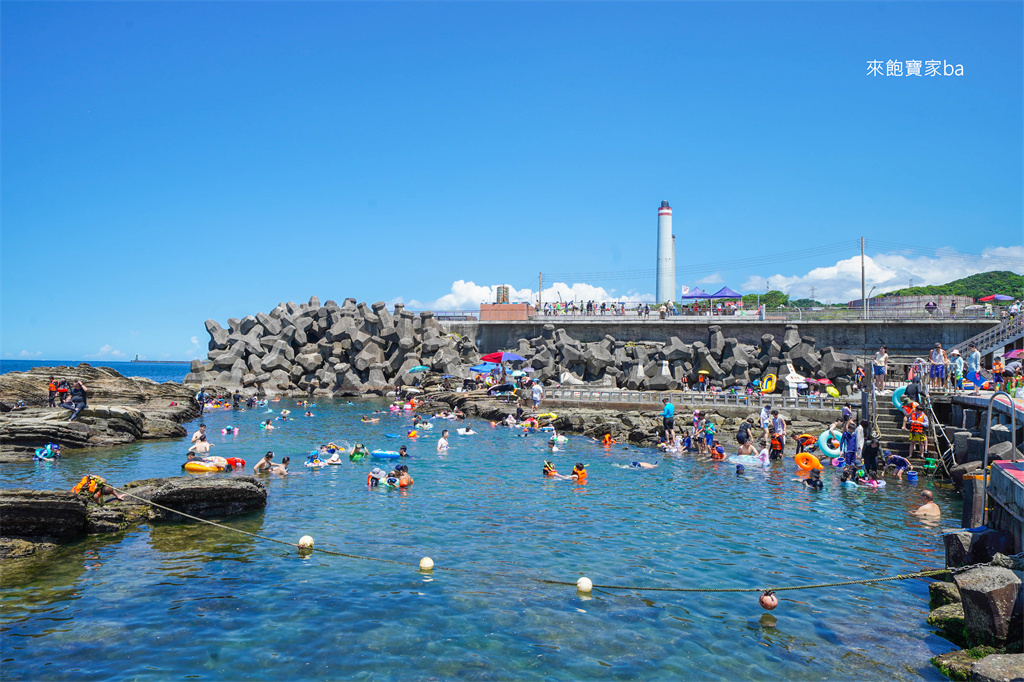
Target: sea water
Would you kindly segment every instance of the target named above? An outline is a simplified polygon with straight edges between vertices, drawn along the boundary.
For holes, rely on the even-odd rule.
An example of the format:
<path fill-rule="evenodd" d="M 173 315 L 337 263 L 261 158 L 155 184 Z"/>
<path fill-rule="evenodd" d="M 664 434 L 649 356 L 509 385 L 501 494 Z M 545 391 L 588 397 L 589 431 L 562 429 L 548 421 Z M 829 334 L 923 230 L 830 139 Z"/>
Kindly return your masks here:
<path fill-rule="evenodd" d="M 157 524 L 88 539 L 3 567 L 0 676 L 6 679 L 452 679 L 517 680 L 639 679 L 942 679 L 928 658 L 956 648 L 927 626 L 927 583 L 923 580 L 779 593 L 780 605 L 770 615 L 758 605 L 758 593 L 690 593 L 595 589 L 589 597 L 571 587 L 534 582 L 531 577 L 639 587 L 763 587 L 878 577 L 938 567 L 944 562 L 939 527 L 908 514 L 929 484 L 891 481 L 884 490 L 845 490 L 830 468 L 820 493 L 799 486 L 792 458 L 736 476 L 735 466 L 690 455 L 674 456 L 617 444 L 608 448 L 574 434 L 559 452 L 549 453 L 544 433 L 529 434 L 471 419 L 478 436 L 458 436 L 452 427 L 448 453 L 435 451 L 444 421 L 410 439 L 411 415 L 385 413 L 378 424 L 363 424 L 359 416 L 386 407 L 383 401 L 320 402 L 306 418 L 294 401 L 282 401 L 261 409 L 207 413 L 213 455 L 244 458 L 249 468 L 267 451 L 292 458 L 291 476 L 262 476 L 269 492 L 266 511 L 228 520 L 229 526 L 294 543 L 308 533 L 320 548 L 414 564 L 429 555 L 439 568 L 425 575 L 413 566 L 298 552 L 293 548 L 204 525 Z M 145 477 L 180 475 L 186 439 L 71 452 L 62 462 L 5 464 L 0 479 L 3 486 L 67 490 L 85 473 L 100 474 L 116 485 Z M 405 443 L 414 485 L 404 490 L 367 489 L 366 476 L 372 466 L 393 464 L 369 460 L 312 470 L 302 464 L 311 449 L 329 441 L 393 450 Z M 562 474 L 581 461 L 590 471 L 586 486 L 541 476 L 542 460 L 552 459 Z M 948 519 L 960 518 L 959 500 L 938 489 L 935 497 Z M 284 408 L 293 413 L 271 433 L 257 426 Z M 659 464 L 653 471 L 628 468 L 635 459 Z M 229 425 L 240 428 L 238 436 L 220 434 Z"/>
<path fill-rule="evenodd" d="M 160 383 L 171 381 L 181 382 L 189 371 L 189 363 L 185 362 L 113 362 L 89 360 L 88 364 L 97 367 L 110 367 L 126 377 L 142 377 L 151 379 Z M 76 367 L 81 361 L 16 360 L 11 359 L 0 360 L 0 374 L 11 372 L 24 372 L 36 367 L 52 367 L 65 366 Z M 55 378 L 62 378 L 59 374 L 55 373 Z"/>

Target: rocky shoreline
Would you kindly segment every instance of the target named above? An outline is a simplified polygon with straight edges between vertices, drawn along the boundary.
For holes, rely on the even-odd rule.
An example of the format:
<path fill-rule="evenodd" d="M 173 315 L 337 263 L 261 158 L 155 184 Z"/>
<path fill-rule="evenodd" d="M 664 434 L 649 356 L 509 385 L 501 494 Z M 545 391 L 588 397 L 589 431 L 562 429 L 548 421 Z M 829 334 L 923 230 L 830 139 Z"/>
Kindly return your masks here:
<path fill-rule="evenodd" d="M 412 313 L 397 303 L 391 313 L 383 301 L 367 305 L 349 297 L 340 305 L 330 299 L 322 304 L 314 295 L 307 304 L 281 303 L 269 312 L 229 319 L 225 330 L 215 319 L 204 323 L 210 337 L 207 361 L 193 360 L 185 384 L 218 387 L 247 396 L 286 395 L 376 394 L 417 381 L 411 369 L 421 365 L 440 375 L 467 377 L 482 358 L 474 339 L 447 333 L 431 312 Z M 800 334 L 797 325 L 787 325 L 781 340 L 765 333 L 757 346 L 739 343 L 736 338 L 725 337 L 719 325 L 708 325 L 706 337 L 685 340 L 672 336 L 667 343 L 620 341 L 609 335 L 597 342 L 584 343 L 574 339 L 564 330 L 547 323 L 537 338 L 519 339 L 517 347 L 508 349 L 520 356 L 535 380 L 550 383 L 645 390 L 676 390 L 685 382 L 692 386 L 703 376 L 713 388 L 741 387 L 770 375 L 776 377 L 778 392 L 785 389 L 790 366 L 803 377 L 830 380 L 841 395 L 849 395 L 855 386 L 856 360 L 829 347 L 817 350 L 815 338 Z"/>
<path fill-rule="evenodd" d="M 563 406 L 541 407 L 541 413 L 553 412 L 558 416 L 549 422 L 558 432 L 579 434 L 598 440 L 609 434 L 616 443 L 627 443 L 640 447 L 656 447 L 663 438 L 662 422 L 659 410 L 621 410 Z M 516 402 L 507 403 L 489 396 L 485 390 L 460 393 L 440 393 L 426 394 L 430 399 L 417 408 L 419 413 L 434 414 L 445 409 L 459 409 L 469 416 L 497 422 L 516 412 Z M 718 429 L 719 438 L 728 450 L 735 448 L 735 435 L 740 424 L 747 418 L 752 418 L 758 423 L 758 408 L 734 406 L 677 403 L 675 407 L 679 425 L 686 429 L 692 409 L 701 409 Z M 840 415 L 837 411 L 801 409 L 799 414 L 792 414 L 784 407 L 779 414 L 786 420 L 791 434 L 807 432 L 817 434 L 826 429 Z"/>
<path fill-rule="evenodd" d="M 12 372 L 0 375 L 0 463 L 31 459 L 36 448 L 54 442 L 66 450 L 127 444 L 137 440 L 184 437 L 187 431 L 181 424 L 198 416 L 199 408 L 192 389 L 174 382 L 159 383 L 139 377 L 125 377 L 112 368 L 91 366 L 84 363 L 74 367 L 38 367 L 25 372 Z M 70 412 L 64 409 L 47 407 L 49 376 L 81 379 L 88 389 L 88 407 L 72 422 L 66 422 Z M 20 400 L 26 405 L 21 409 L 12 409 Z"/>
<path fill-rule="evenodd" d="M 18 489 L 2 489 L 0 493 L 0 559 L 22 558 L 91 535 L 119 532 L 138 524 L 152 522 L 190 522 L 186 518 L 154 507 L 128 496 L 123 502 L 109 497 L 102 507 L 84 496 L 67 491 L 45 491 Z M 223 518 L 265 509 L 268 494 L 262 482 L 251 476 L 226 477 L 178 477 L 146 479 L 125 484 L 119 489 L 146 500 L 201 518 Z"/>

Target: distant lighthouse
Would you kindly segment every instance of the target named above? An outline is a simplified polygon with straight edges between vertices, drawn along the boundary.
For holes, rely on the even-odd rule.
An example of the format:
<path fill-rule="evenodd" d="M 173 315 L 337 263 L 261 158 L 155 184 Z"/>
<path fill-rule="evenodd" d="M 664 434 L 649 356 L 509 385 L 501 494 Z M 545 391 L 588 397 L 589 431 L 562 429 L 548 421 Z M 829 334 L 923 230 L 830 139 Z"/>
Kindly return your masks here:
<path fill-rule="evenodd" d="M 662 201 L 658 211 L 657 271 L 656 288 L 656 301 L 660 303 L 675 300 L 675 261 L 674 236 L 672 232 L 672 209 L 667 201 Z"/>

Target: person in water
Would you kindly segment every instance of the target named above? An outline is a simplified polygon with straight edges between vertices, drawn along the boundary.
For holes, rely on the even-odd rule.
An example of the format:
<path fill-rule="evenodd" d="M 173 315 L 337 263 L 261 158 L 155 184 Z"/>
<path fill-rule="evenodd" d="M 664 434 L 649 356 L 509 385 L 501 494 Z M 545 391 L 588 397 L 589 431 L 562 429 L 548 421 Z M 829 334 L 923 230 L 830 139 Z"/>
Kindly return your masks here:
<path fill-rule="evenodd" d="M 271 466 L 270 472 L 274 474 L 284 475 L 288 475 L 288 466 L 290 462 L 290 457 L 285 456 L 282 460 L 280 464 L 275 464 Z"/>
<path fill-rule="evenodd" d="M 189 453 L 194 453 L 198 455 L 205 455 L 209 453 L 211 446 L 207 441 L 206 435 L 200 435 L 198 439 L 188 450 Z"/>
<path fill-rule="evenodd" d="M 402 457 L 408 457 L 407 446 L 403 445 L 399 447 L 399 456 Z"/>
<path fill-rule="evenodd" d="M 378 418 L 370 418 L 365 415 L 363 415 L 362 419 L 361 417 L 361 422 L 366 423 L 376 423 L 380 421 L 380 419 Z"/>
<path fill-rule="evenodd" d="M 398 485 L 401 489 L 412 485 L 414 481 L 408 471 L 408 466 L 403 464 L 395 468 L 398 473 Z"/>
<path fill-rule="evenodd" d="M 803 480 L 803 484 L 805 487 L 818 490 L 823 489 L 823 483 L 821 479 L 821 471 L 818 469 L 811 469 L 808 478 Z"/>
<path fill-rule="evenodd" d="M 557 471 L 552 463 L 548 461 L 544 461 L 542 471 L 543 475 L 551 477 L 558 476 L 558 472 Z"/>
<path fill-rule="evenodd" d="M 757 454 L 756 448 L 752 439 L 747 439 L 740 444 L 737 451 L 737 455 L 742 456 L 753 456 Z"/>
<path fill-rule="evenodd" d="M 929 490 L 924 490 L 920 493 L 923 503 L 921 506 L 916 509 L 913 513 L 915 515 L 931 517 L 941 517 L 941 510 L 937 504 L 933 501 L 933 493 Z"/>
<path fill-rule="evenodd" d="M 194 432 L 191 438 L 191 443 L 193 444 L 197 442 L 201 436 L 206 436 L 206 427 L 205 422 L 199 425 L 198 431 Z"/>
<path fill-rule="evenodd" d="M 263 429 L 267 431 L 272 431 L 275 427 L 271 424 L 272 419 L 268 419 L 264 422 L 263 427 Z"/>
<path fill-rule="evenodd" d="M 315 415 L 310 411 L 306 411 L 304 414 L 305 417 L 312 417 Z"/>
<path fill-rule="evenodd" d="M 369 488 L 378 487 L 381 481 L 386 479 L 386 473 L 378 467 L 372 469 L 367 478 L 367 484 Z"/>
<path fill-rule="evenodd" d="M 653 469 L 657 467 L 657 464 L 650 463 L 641 461 L 632 461 L 630 465 L 632 468 L 645 469 Z"/>
<path fill-rule="evenodd" d="M 897 455 L 892 454 L 888 451 L 886 451 L 885 460 L 884 458 L 885 465 L 884 469 L 887 470 L 890 466 L 894 469 L 897 479 L 902 479 L 903 473 L 907 471 L 913 471 L 913 464 L 907 458 Z"/>
<path fill-rule="evenodd" d="M 253 474 L 258 474 L 262 471 L 271 471 L 273 465 L 271 461 L 274 455 L 273 451 L 268 451 L 264 457 L 256 463 L 253 469 Z"/>
<path fill-rule="evenodd" d="M 449 443 L 448 438 L 449 432 L 446 428 L 442 433 L 437 443 L 437 452 L 446 452 L 449 448 Z"/>
<path fill-rule="evenodd" d="M 195 452 L 189 451 L 186 455 L 187 462 L 206 462 L 208 458 L 199 456 Z"/>
<path fill-rule="evenodd" d="M 583 463 L 577 463 L 574 467 L 572 473 L 570 474 L 570 478 L 579 484 L 585 484 L 587 481 L 587 472 Z"/>
<path fill-rule="evenodd" d="M 350 461 L 358 461 L 369 455 L 369 453 L 365 446 L 361 443 L 357 443 L 354 447 L 350 456 Z"/>
<path fill-rule="evenodd" d="M 737 464 L 736 467 L 736 473 L 738 476 L 742 476 L 746 473 L 745 466 L 742 464 Z"/>

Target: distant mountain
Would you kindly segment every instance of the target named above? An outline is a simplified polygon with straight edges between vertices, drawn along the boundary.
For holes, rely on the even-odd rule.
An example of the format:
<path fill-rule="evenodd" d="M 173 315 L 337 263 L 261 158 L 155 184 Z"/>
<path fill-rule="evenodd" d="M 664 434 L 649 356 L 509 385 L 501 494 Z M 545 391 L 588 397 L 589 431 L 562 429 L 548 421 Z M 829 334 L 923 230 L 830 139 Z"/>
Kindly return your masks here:
<path fill-rule="evenodd" d="M 1002 294 L 1012 296 L 1017 299 L 1024 298 L 1024 277 L 1009 271 L 992 271 L 977 274 L 940 285 L 910 287 L 886 293 L 883 297 L 894 296 L 916 296 L 947 295 L 968 296 L 976 299 L 993 294 Z"/>

